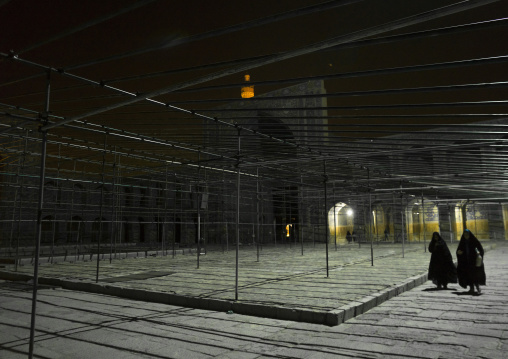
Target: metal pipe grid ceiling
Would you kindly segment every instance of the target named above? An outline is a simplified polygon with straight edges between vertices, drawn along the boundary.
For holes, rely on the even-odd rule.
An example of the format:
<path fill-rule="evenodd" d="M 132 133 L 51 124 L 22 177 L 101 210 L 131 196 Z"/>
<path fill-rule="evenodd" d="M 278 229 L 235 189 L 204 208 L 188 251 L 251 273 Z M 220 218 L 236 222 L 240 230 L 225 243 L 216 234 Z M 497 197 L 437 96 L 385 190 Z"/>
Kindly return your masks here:
<path fill-rule="evenodd" d="M 434 56 L 417 52 L 421 45 L 431 50 L 435 44 L 452 40 L 483 39 L 506 34 L 506 1 L 424 1 L 407 10 L 385 7 L 394 15 L 361 21 L 363 28 L 343 28 L 333 35 L 324 32 L 307 44 L 284 45 L 280 50 L 258 48 L 256 54 L 238 54 L 218 62 L 204 58 L 198 63 L 188 58 L 184 67 L 169 63 L 173 70 L 152 71 L 148 55 L 162 50 L 157 47 L 141 55 L 132 45 L 119 46 L 116 57 L 106 53 L 78 52 L 74 58 L 57 49 L 73 40 L 73 36 L 88 36 L 102 29 L 99 16 L 67 28 L 62 27 L 34 41 L 0 49 L 0 66 L 12 71 L 0 85 L 0 146 L 4 164 L 19 162 L 25 153 L 21 145 L 26 137 L 31 142 L 30 153 L 35 164 L 39 155 L 40 129 L 48 131 L 47 170 L 64 178 L 83 178 L 83 173 L 99 182 L 104 162 L 106 182 L 116 176 L 124 180 L 148 179 L 160 183 L 176 175 L 181 182 L 213 184 L 226 180 L 233 184 L 237 165 L 249 185 L 242 189 L 244 195 L 254 196 L 257 177 L 267 186 L 302 186 L 323 197 L 323 182 L 334 189 L 336 198 L 359 198 L 373 192 L 378 198 L 394 196 L 426 196 L 447 201 L 466 200 L 504 202 L 506 197 L 506 83 L 506 49 L 498 43 L 457 54 L 449 47 Z M 268 29 L 286 20 L 276 16 L 279 12 L 303 25 L 313 15 L 338 17 L 379 6 L 372 1 L 339 1 L 317 8 L 318 2 L 309 1 L 299 16 L 293 6 L 286 4 L 276 13 L 266 8 L 260 19 L 242 22 L 235 28 L 226 22 L 223 28 L 232 33 L 254 26 Z M 322 80 L 328 93 L 308 95 L 261 97 L 287 85 Z M 177 52 L 179 43 L 218 46 L 224 41 L 222 32 L 217 30 L 170 41 L 162 51 Z M 267 131 L 255 130 L 259 118 L 244 114 L 249 105 L 261 112 L 268 111 L 272 120 L 284 120 L 293 137 L 283 128 L 274 127 Z M 256 98 L 245 100 L 234 99 L 243 84 L 237 80 L 246 71 L 255 71 L 262 80 L 255 82 Z M 356 66 L 342 66 L 331 58 L 352 56 L 356 53 L 372 55 L 370 62 Z M 44 79 L 46 72 L 51 72 L 50 113 L 43 113 Z M 328 101 L 326 106 L 300 107 L 290 100 L 304 101 L 310 98 Z M 303 63 L 325 61 L 326 66 L 307 76 Z M 398 47 L 406 47 L 422 56 L 416 58 L 395 52 Z M 312 119 L 325 121 L 309 130 L 301 121 Z M 140 7 L 153 12 L 161 2 L 147 1 Z M 107 19 L 121 23 L 127 13 L 119 11 Z M 123 70 L 125 60 L 138 60 L 141 66 Z M 386 59 L 374 57 L 385 51 L 394 51 L 393 57 Z M 229 108 L 215 107 L 229 103 L 244 107 Z M 281 71 L 294 62 L 298 64 L 294 70 Z M 299 114 L 289 119 L 283 114 L 288 111 Z M 208 136 L 219 127 L 217 139 Z M 3 4 L 5 12 L 16 5 Z M 273 101 L 281 106 L 262 106 Z M 239 137 L 241 152 L 237 153 Z"/>

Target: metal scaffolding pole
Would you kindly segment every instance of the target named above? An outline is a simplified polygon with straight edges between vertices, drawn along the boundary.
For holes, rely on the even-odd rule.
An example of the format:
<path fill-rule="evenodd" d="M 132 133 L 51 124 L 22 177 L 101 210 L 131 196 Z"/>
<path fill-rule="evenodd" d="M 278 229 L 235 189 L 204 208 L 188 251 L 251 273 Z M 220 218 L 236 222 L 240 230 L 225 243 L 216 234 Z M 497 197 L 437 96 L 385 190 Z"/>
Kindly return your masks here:
<path fill-rule="evenodd" d="M 366 217 L 366 202 L 363 197 L 361 199 L 362 203 L 363 221 L 364 226 L 363 230 L 363 234 L 365 238 L 366 236 L 365 237 L 366 232 L 366 226 L 367 222 Z M 359 237 L 358 242 L 359 248 L 361 248 L 361 241 Z"/>
<path fill-rule="evenodd" d="M 117 168 L 116 163 L 116 146 L 114 147 L 114 151 L 113 170 L 113 174 L 111 194 L 112 194 L 111 203 L 111 221 L 110 244 L 110 254 L 109 259 L 110 263 L 112 262 L 113 254 L 113 246 L 115 243 L 115 249 L 114 247 L 115 254 L 115 258 L 116 256 L 116 240 L 113 244 L 113 239 L 115 235 L 115 223 L 114 221 L 116 209 L 116 202 L 115 204 L 116 198 L 115 194 L 116 188 L 116 172 Z"/>
<path fill-rule="evenodd" d="M 176 171 L 174 174 L 174 195 L 173 222 L 173 233 L 172 254 L 172 258 L 176 257 L 175 256 L 176 236 L 177 235 L 176 231 L 177 227 L 176 222 L 177 202 L 177 180 Z M 180 229 L 181 231 L 181 227 L 179 227 Z"/>
<path fill-rule="evenodd" d="M 264 240 L 265 236 L 264 237 L 265 232 L 264 213 L 264 198 L 263 193 L 264 195 L 262 183 L 261 185 L 260 202 L 260 216 L 261 224 L 260 235 L 259 239 L 261 242 L 261 244 L 264 244 Z M 261 250 L 263 249 L 261 246 Z"/>
<path fill-rule="evenodd" d="M 201 161 L 200 159 L 201 153 L 199 150 L 198 155 L 198 175 L 196 189 L 197 214 L 197 269 L 199 269 L 200 263 L 200 254 L 201 250 L 200 246 L 201 234 L 201 194 L 200 175 L 201 169 Z"/>
<path fill-rule="evenodd" d="M 97 241 L 97 252 L 96 275 L 96 283 L 98 283 L 99 279 L 100 248 L 101 240 L 103 229 L 103 223 L 102 219 L 103 213 L 104 191 L 105 181 L 105 168 L 106 158 L 105 160 L 107 141 L 107 133 L 104 140 L 104 147 L 102 165 L 102 182 L 100 194 L 100 198 L 99 221 L 99 229 Z"/>
<path fill-rule="evenodd" d="M 225 188 L 225 177 L 224 166 L 222 169 L 222 180 L 220 188 L 221 196 L 221 217 L 223 228 L 221 231 L 221 234 L 223 229 L 224 233 L 223 237 L 222 234 L 220 240 L 221 240 L 221 244 L 224 254 L 224 247 L 227 252 L 228 248 L 228 225 L 226 220 L 225 219 L 225 203 L 224 199 L 225 191 L 224 186 Z M 224 236 L 226 238 L 226 247 L 225 248 L 223 243 L 223 242 Z"/>
<path fill-rule="evenodd" d="M 115 235 L 115 249 L 117 241 L 120 245 L 122 241 L 122 232 L 123 228 L 122 223 L 122 211 L 123 207 L 122 202 L 122 197 L 120 192 L 121 190 L 121 181 L 122 183 L 121 176 L 121 156 L 119 153 L 118 157 L 117 174 L 120 187 L 118 189 L 118 195 L 117 197 L 119 209 L 115 211 L 115 222 L 117 230 L 117 232 L 116 230 L 117 235 Z M 116 257 L 116 252 L 115 254 L 115 259 Z"/>
<path fill-rule="evenodd" d="M 395 197 L 395 193 L 392 193 L 392 207 L 391 216 L 391 220 L 393 227 L 393 239 L 394 245 L 396 240 L 395 223 L 395 212 L 396 206 Z"/>
<path fill-rule="evenodd" d="M 299 222 L 300 232 L 299 230 L 300 235 L 301 249 L 301 253 L 302 257 L 304 255 L 303 238 L 303 190 L 303 177 L 301 174 L 300 179 L 301 184 L 300 197 L 300 209 L 298 213 L 299 213 Z"/>
<path fill-rule="evenodd" d="M 8 244 L 9 252 L 12 247 L 12 243 L 14 228 L 15 217 L 16 211 L 16 205 L 18 201 L 18 191 L 22 192 L 21 191 L 20 178 L 20 172 L 21 166 L 20 166 L 22 158 L 20 157 L 19 156 L 18 163 L 19 161 L 18 166 L 17 173 L 15 176 L 16 183 L 14 192 L 14 196 L 12 208 L 12 217 L 10 227 L 9 246 Z"/>
<path fill-rule="evenodd" d="M 81 219 L 78 223 L 78 228 L 76 236 L 76 243 L 75 260 L 76 262 L 79 258 L 79 245 L 81 226 L 82 221 L 83 223 L 84 217 L 84 208 L 86 204 L 86 200 L 84 201 L 83 202 L 83 197 L 84 189 L 80 189 L 79 192 L 80 196 L 81 210 Z M 81 175 L 83 181 L 85 177 L 84 166 Z M 74 168 L 76 168 L 76 161 L 74 161 Z M 73 196 L 74 194 L 74 190 L 75 186 L 73 186 Z M 83 241 L 83 238 L 80 239 Z"/>
<path fill-rule="evenodd" d="M 164 217 L 162 232 L 162 250 L 163 256 L 167 256 L 167 251 L 166 236 L 167 230 L 168 212 L 168 208 L 167 204 L 168 200 L 168 164 L 166 164 L 165 169 L 165 183 L 163 199 L 164 201 Z"/>
<path fill-rule="evenodd" d="M 372 233 L 373 227 L 373 223 L 372 202 L 372 196 L 370 186 L 370 171 L 371 170 L 367 169 L 367 174 L 368 174 L 367 178 L 368 180 L 367 182 L 369 194 L 369 224 L 370 230 L 369 230 L 371 250 L 371 266 L 375 265 L 374 264 L 373 247 L 373 237 Z"/>
<path fill-rule="evenodd" d="M 288 236 L 287 238 L 288 233 L 290 227 L 288 227 L 287 212 L 286 190 L 286 189 L 285 185 L 283 191 L 283 198 L 284 202 L 283 206 L 284 212 L 284 229 L 286 232 L 282 235 L 283 244 L 286 244 Z M 291 250 L 292 247 L 291 240 L 289 240 L 289 244 Z"/>
<path fill-rule="evenodd" d="M 17 229 L 16 246 L 15 269 L 16 273 L 18 269 L 19 255 L 19 241 L 21 234 L 22 207 L 23 201 L 23 185 L 24 179 L 23 181 L 23 176 L 21 176 L 19 184 L 20 185 L 19 198 L 18 224 Z M 25 134 L 24 149 L 22 157 L 21 170 L 21 174 L 24 174 L 25 163 L 26 159 L 28 136 L 28 130 L 26 130 Z"/>
<path fill-rule="evenodd" d="M 478 229 L 477 230 L 477 225 L 476 208 L 476 204 L 474 201 L 473 206 L 473 215 L 475 226 L 475 232 L 477 236 L 479 236 Z"/>
<path fill-rule="evenodd" d="M 260 234 L 260 200 L 259 179 L 259 167 L 257 167 L 256 170 L 256 208 L 257 228 L 256 240 L 257 248 L 257 262 L 259 262 L 259 258 Z"/>
<path fill-rule="evenodd" d="M 56 232 L 57 216 L 57 208 L 60 200 L 61 194 L 59 187 L 60 168 L 61 154 L 61 146 L 59 143 L 58 148 L 58 154 L 57 171 L 55 187 L 56 193 L 54 206 L 53 210 L 52 235 L 50 255 L 50 261 L 53 265 L 54 249 Z"/>
<path fill-rule="evenodd" d="M 450 244 L 454 243 L 453 242 L 453 232 L 451 216 L 452 207 L 453 206 L 449 205 L 449 221 L 450 237 Z"/>
<path fill-rule="evenodd" d="M 71 227 L 68 226 L 70 234 L 68 232 L 67 237 L 67 241 L 71 241 L 74 227 L 73 215 L 74 209 L 75 185 L 72 186 L 71 197 L 70 220 L 69 222 L 70 226 Z M 73 169 L 74 175 L 76 172 L 76 161 L 73 161 Z M 76 246 L 75 261 L 77 261 L 77 244 Z"/>
<path fill-rule="evenodd" d="M 325 223 L 326 224 L 324 233 L 325 235 L 326 260 L 326 276 L 328 279 L 329 275 L 329 267 L 328 248 L 328 244 L 329 222 L 327 210 L 327 181 L 328 179 L 326 169 L 326 161 L 327 160 L 323 161 L 324 175 L 324 215 L 326 220 Z"/>
<path fill-rule="evenodd" d="M 204 213 L 203 228 L 202 237 L 203 235 L 203 245 L 204 253 L 207 254 L 207 245 L 209 238 L 209 223 L 210 221 L 208 207 L 208 203 L 210 200 L 208 184 L 207 170 L 205 166 L 204 173 L 204 184 L 203 189 L 206 190 L 206 193 L 203 193 L 201 197 L 201 202 L 203 206 Z M 206 199 L 205 197 L 206 194 Z"/>
<path fill-rule="evenodd" d="M 404 258 L 405 253 L 404 252 L 404 247 L 405 243 L 404 236 L 404 209 L 403 202 L 402 187 L 402 183 L 401 185 L 401 226 L 402 252 L 402 257 Z"/>
<path fill-rule="evenodd" d="M 239 227 L 240 225 L 240 166 L 241 141 L 240 131 L 242 130 L 238 129 L 238 146 L 237 165 L 236 163 L 237 169 L 237 190 L 236 223 L 236 268 L 235 273 L 235 301 L 238 300 L 238 290 L 239 268 L 239 253 L 240 231 Z"/>
<path fill-rule="evenodd" d="M 333 186 L 332 190 L 333 194 L 332 195 L 334 206 L 333 217 L 334 215 L 334 228 L 335 246 L 335 251 L 337 251 L 337 218 L 336 209 L 335 190 L 335 182 L 333 182 Z"/>
<path fill-rule="evenodd" d="M 47 131 L 41 130 L 42 135 L 41 150 L 41 159 L 39 183 L 38 212 L 37 210 L 37 225 L 35 242 L 35 259 L 34 264 L 33 287 L 31 321 L 30 333 L 29 352 L 29 359 L 33 358 L 34 341 L 35 333 L 36 306 L 37 300 L 38 274 L 42 223 L 42 218 L 44 198 L 44 187 L 46 163 Z M 47 74 L 46 94 L 44 111 L 41 118 L 43 127 L 48 122 L 50 91 L 51 73 L 48 69 Z"/>
<path fill-rule="evenodd" d="M 423 227 L 424 245 L 424 250 L 425 254 L 427 250 L 426 243 L 426 236 L 425 219 L 425 212 L 424 201 L 423 192 L 422 195 L 422 209 Z"/>

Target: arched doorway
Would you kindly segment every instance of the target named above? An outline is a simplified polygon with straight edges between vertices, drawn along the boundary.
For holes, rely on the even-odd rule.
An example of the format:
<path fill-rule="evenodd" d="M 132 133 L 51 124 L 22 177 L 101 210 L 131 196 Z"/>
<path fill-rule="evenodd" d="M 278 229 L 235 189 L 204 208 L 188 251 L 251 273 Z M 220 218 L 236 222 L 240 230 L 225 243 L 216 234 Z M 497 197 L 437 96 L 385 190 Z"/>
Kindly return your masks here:
<path fill-rule="evenodd" d="M 440 232 L 439 215 L 438 207 L 434 202 L 425 200 L 425 197 L 423 201 L 420 199 L 412 201 L 409 205 L 407 211 L 408 217 L 408 239 L 415 241 L 423 241 L 430 240 L 433 232 Z"/>
<path fill-rule="evenodd" d="M 346 238 L 347 232 L 353 233 L 354 229 L 354 218 L 355 214 L 353 208 L 346 204 L 342 202 L 338 202 L 328 210 L 328 220 L 329 234 L 330 242 L 339 244 L 342 243 L 348 243 Z"/>

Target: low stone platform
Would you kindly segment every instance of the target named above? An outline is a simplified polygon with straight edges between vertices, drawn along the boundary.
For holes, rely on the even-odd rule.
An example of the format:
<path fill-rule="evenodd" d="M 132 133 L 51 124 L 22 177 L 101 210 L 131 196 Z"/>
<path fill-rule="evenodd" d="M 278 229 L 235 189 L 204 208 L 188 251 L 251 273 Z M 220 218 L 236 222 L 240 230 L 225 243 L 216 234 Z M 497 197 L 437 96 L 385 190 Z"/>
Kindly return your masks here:
<path fill-rule="evenodd" d="M 387 300 L 426 282 L 430 256 L 422 243 L 405 244 L 404 249 L 401 244 L 373 244 L 374 262 L 372 266 L 370 245 L 347 245 L 329 249 L 328 277 L 326 266 L 326 256 L 324 244 L 305 248 L 302 256 L 300 247 L 264 247 L 258 258 L 257 251 L 255 247 L 242 247 L 239 254 L 238 291 L 235 290 L 235 252 L 210 252 L 199 257 L 199 269 L 196 255 L 152 256 L 100 261 L 98 283 L 96 283 L 97 261 L 69 263 L 65 262 L 39 266 L 39 283 L 69 289 L 192 308 L 235 313 L 270 318 L 335 326 L 363 313 Z M 0 279 L 29 281 L 33 274 L 33 265 L 18 266 L 18 273 L 8 267 L 0 272 Z M 450 250 L 454 253 L 456 245 L 451 245 Z M 493 245 L 485 244 L 486 250 L 490 249 Z"/>

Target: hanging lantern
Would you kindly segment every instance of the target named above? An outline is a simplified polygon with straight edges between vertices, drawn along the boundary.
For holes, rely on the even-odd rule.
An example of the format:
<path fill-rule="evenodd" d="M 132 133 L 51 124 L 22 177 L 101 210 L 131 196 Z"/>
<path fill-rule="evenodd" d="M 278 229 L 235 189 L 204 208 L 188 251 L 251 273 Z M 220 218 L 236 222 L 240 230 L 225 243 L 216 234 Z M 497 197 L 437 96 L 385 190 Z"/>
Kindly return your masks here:
<path fill-rule="evenodd" d="M 241 88 L 241 97 L 244 98 L 249 98 L 254 97 L 254 87 L 252 86 L 245 86 Z M 243 77 L 245 78 L 245 82 L 249 82 L 250 80 L 250 75 L 247 74 Z"/>

